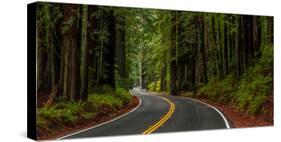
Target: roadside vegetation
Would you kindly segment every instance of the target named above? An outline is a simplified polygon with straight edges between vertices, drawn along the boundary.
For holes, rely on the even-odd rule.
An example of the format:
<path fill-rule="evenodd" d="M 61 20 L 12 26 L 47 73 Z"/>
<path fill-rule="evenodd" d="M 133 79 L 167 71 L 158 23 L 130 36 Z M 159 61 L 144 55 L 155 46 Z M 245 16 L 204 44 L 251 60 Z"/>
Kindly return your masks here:
<path fill-rule="evenodd" d="M 259 59 L 249 67 L 241 77 L 241 79 L 237 81 L 232 73 L 222 80 L 215 78 L 210 79 L 209 83 L 199 89 L 198 93 L 194 96 L 211 100 L 212 101 L 221 103 L 226 104 L 232 104 L 236 106 L 240 110 L 250 114 L 260 114 L 273 113 L 268 111 L 273 111 L 267 108 L 266 104 L 272 96 L 273 84 L 273 76 L 272 72 L 273 68 L 273 54 L 272 47 L 267 46 L 262 49 L 261 58 Z"/>
<path fill-rule="evenodd" d="M 119 88 L 115 90 L 117 91 L 112 90 L 108 90 L 100 91 L 103 93 L 97 93 L 89 94 L 89 99 L 86 101 L 81 101 L 77 102 L 75 101 L 65 102 L 61 102 L 51 105 L 46 105 L 38 109 L 37 114 L 37 120 L 38 132 L 45 135 L 47 134 L 51 134 L 55 133 L 66 126 L 69 127 L 77 125 L 94 118 L 98 115 L 101 116 L 105 115 L 106 116 L 110 115 L 118 111 L 127 104 L 128 104 L 132 97 L 132 96 L 128 91 L 124 89 Z"/>

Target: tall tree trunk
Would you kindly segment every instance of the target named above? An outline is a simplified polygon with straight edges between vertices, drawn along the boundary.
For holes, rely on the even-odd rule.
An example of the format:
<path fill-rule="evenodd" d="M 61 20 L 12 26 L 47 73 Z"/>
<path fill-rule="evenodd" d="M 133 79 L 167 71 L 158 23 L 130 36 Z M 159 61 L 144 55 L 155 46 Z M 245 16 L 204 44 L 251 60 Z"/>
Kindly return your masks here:
<path fill-rule="evenodd" d="M 81 82 L 80 66 L 81 60 L 81 25 L 80 26 L 82 19 L 79 17 L 82 17 L 78 14 L 83 12 L 82 11 L 82 10 L 78 4 L 77 10 L 79 10 L 77 13 L 78 20 L 77 21 L 76 25 L 77 29 L 75 31 L 74 35 L 76 39 L 75 41 L 74 39 L 74 45 L 71 51 L 72 55 L 71 72 L 72 70 L 71 74 L 73 82 L 71 82 L 71 91 L 72 95 L 75 100 L 75 101 L 79 101 L 81 98 L 80 94 Z"/>
<path fill-rule="evenodd" d="M 63 20 L 68 28 L 67 30 L 63 31 L 63 44 L 65 53 L 65 57 L 64 59 L 65 63 L 64 68 L 64 87 L 63 93 L 67 100 L 78 99 L 79 97 L 79 91 L 80 85 L 76 85 L 81 83 L 79 83 L 80 74 L 79 51 L 79 38 L 79 19 L 78 17 L 79 7 L 78 5 L 74 5 L 70 4 L 72 5 L 64 5 L 63 15 L 64 19 Z M 70 23 L 70 25 L 68 21 L 74 19 L 74 22 Z"/>
<path fill-rule="evenodd" d="M 240 18 L 240 27 L 239 31 L 240 29 L 239 35 L 240 33 L 240 40 L 239 44 L 241 51 L 241 63 L 240 61 L 241 69 L 241 73 L 243 73 L 246 68 L 246 52 L 245 54 L 246 50 L 246 42 L 245 29 L 246 31 L 245 27 L 246 29 L 245 24 L 245 19 L 244 15 L 241 15 Z"/>
<path fill-rule="evenodd" d="M 172 12 L 171 23 L 172 23 L 171 30 L 171 39 L 170 56 L 171 60 L 170 61 L 170 94 L 173 95 L 177 95 L 177 83 L 176 85 L 177 81 L 177 69 L 176 52 L 176 37 L 175 39 L 176 34 L 177 30 L 176 32 L 176 27 L 177 21 L 176 12 Z"/>
<path fill-rule="evenodd" d="M 249 64 L 250 64 L 252 59 L 253 59 L 254 55 L 254 47 L 253 42 L 254 44 L 253 32 L 254 34 L 253 27 L 253 16 L 248 16 L 248 43 L 249 53 L 248 58 L 249 56 L 248 63 Z"/>
<path fill-rule="evenodd" d="M 142 71 L 142 61 L 140 60 L 138 64 L 139 74 L 139 85 L 142 89 L 143 88 L 143 84 Z"/>
<path fill-rule="evenodd" d="M 268 34 L 269 39 L 268 37 L 268 43 L 273 44 L 274 36 L 274 31 L 273 30 L 274 26 L 273 17 L 267 17 L 268 25 L 268 32 L 269 36 Z"/>
<path fill-rule="evenodd" d="M 116 47 L 116 60 L 118 67 L 118 71 L 119 75 L 123 81 L 126 77 L 127 72 L 126 69 L 126 61 L 125 38 L 126 29 L 125 22 L 125 17 L 123 16 L 118 16 L 120 17 L 116 17 Z"/>
<path fill-rule="evenodd" d="M 88 25 L 86 29 L 87 29 L 87 42 L 86 44 L 88 52 L 88 60 L 87 58 L 88 66 L 88 87 L 92 89 L 96 89 L 97 85 L 96 86 L 97 82 L 97 65 L 98 59 L 96 55 L 98 52 L 97 48 L 98 43 L 97 41 L 99 37 L 96 31 L 100 30 L 99 29 L 99 24 L 98 22 L 100 21 L 97 17 L 96 15 L 98 11 L 98 7 L 96 6 L 88 6 L 87 11 L 87 25 Z"/>
<path fill-rule="evenodd" d="M 107 85 L 114 89 L 115 89 L 115 66 L 114 66 L 115 64 L 114 59 L 115 61 L 116 38 L 115 18 L 114 15 L 113 10 L 109 10 L 111 11 L 107 11 L 106 15 L 108 24 L 107 27 L 109 35 L 109 38 L 107 43 L 105 43 L 105 46 L 103 52 L 103 68 L 104 68 L 102 76 L 101 84 L 104 85 L 106 84 Z M 104 75 L 105 74 L 107 75 Z"/>
<path fill-rule="evenodd" d="M 257 16 L 253 16 L 253 22 L 252 20 L 253 24 L 252 22 L 253 27 L 252 32 L 253 30 L 252 35 L 253 33 L 252 37 L 253 35 L 253 44 L 252 42 L 253 46 L 253 54 L 256 55 L 258 47 L 258 17 Z"/>
<path fill-rule="evenodd" d="M 104 9 L 103 7 L 99 7 L 99 8 L 101 11 L 101 18 L 100 23 L 99 36 L 100 46 L 99 53 L 97 61 L 96 73 L 97 75 L 96 79 L 96 83 L 94 84 L 99 87 L 101 83 L 100 83 L 102 79 L 103 73 L 104 68 L 102 67 L 104 66 L 103 61 L 104 63 L 103 59 L 104 45 L 104 17 L 105 13 L 104 15 Z"/>
<path fill-rule="evenodd" d="M 65 77 L 64 79 L 65 75 L 65 67 L 66 69 L 65 64 L 65 55 L 66 57 L 65 52 L 65 48 L 66 48 L 65 46 L 61 46 L 60 55 L 60 62 L 59 77 L 58 92 L 59 97 L 63 97 L 64 95 L 63 96 L 64 90 L 64 83 Z"/>
<path fill-rule="evenodd" d="M 217 42 L 218 44 L 217 39 L 217 34 L 216 29 L 215 16 L 212 16 L 212 27 L 211 25 L 212 29 L 213 41 L 213 48 L 214 46 L 216 50 L 214 51 L 216 51 L 213 56 L 218 59 L 217 57 L 218 55 L 217 51 L 218 53 L 217 46 L 218 45 Z M 216 60 L 214 64 L 215 64 L 214 67 L 215 65 L 214 70 L 214 75 L 217 76 L 219 75 L 219 69 L 218 60 Z"/>
<path fill-rule="evenodd" d="M 37 64 L 36 70 L 37 68 L 37 90 L 38 92 L 42 92 L 44 89 L 44 74 L 46 58 L 45 60 L 44 56 L 44 51 L 43 47 L 42 40 L 44 36 L 43 37 L 43 32 L 44 30 L 41 25 L 37 24 L 39 23 L 37 21 L 36 32 L 36 47 L 37 61 L 36 66 Z M 37 19 L 41 18 L 42 17 L 37 17 Z M 39 9 L 38 7 L 37 9 Z"/>
<path fill-rule="evenodd" d="M 204 37 L 206 36 L 208 31 L 207 30 L 207 24 L 205 24 L 205 21 L 203 16 L 200 16 L 199 21 L 200 19 L 200 32 L 201 30 L 200 34 L 201 42 L 200 41 L 201 45 L 200 44 L 201 48 L 202 59 L 203 67 L 203 80 L 206 85 L 208 83 L 207 68 L 206 52 L 206 47 L 208 46 L 208 42 L 206 42 L 208 39 Z"/>
<path fill-rule="evenodd" d="M 81 66 L 81 88 L 80 92 L 81 100 L 87 100 L 88 98 L 88 60 L 89 48 L 87 44 L 87 28 L 88 10 L 88 6 L 85 5 L 81 6 L 82 10 L 81 16 L 82 14 L 81 31 Z"/>
<path fill-rule="evenodd" d="M 165 80 L 166 76 L 166 69 L 167 71 L 166 67 L 167 69 L 166 63 L 164 63 L 162 69 L 161 68 L 161 73 L 160 84 L 161 82 L 160 89 L 161 91 L 165 91 L 166 89 L 166 78 Z"/>
<path fill-rule="evenodd" d="M 236 78 L 239 79 L 242 73 L 241 69 L 242 65 L 242 52 L 241 54 L 242 50 L 241 49 L 243 41 L 242 43 L 242 21 L 241 21 L 242 19 L 241 18 L 243 17 L 239 16 L 238 18 L 238 22 L 236 23 L 238 27 L 238 33 L 237 31 L 235 40 L 236 44 L 236 60 L 237 58 L 236 63 Z"/>
<path fill-rule="evenodd" d="M 256 19 L 257 24 L 256 27 L 257 25 L 256 31 L 257 29 L 256 41 L 255 48 L 256 46 L 255 52 L 256 50 L 256 54 L 259 58 L 261 56 L 260 47 L 261 49 L 261 45 L 262 41 L 261 43 L 262 39 L 262 26 L 261 17 L 257 17 L 257 21 Z"/>
<path fill-rule="evenodd" d="M 218 71 L 218 75 L 220 79 L 223 78 L 223 71 L 224 73 L 223 66 L 223 59 L 222 44 L 223 46 L 222 42 L 222 38 L 221 33 L 222 33 L 221 26 L 221 21 L 220 23 L 221 18 L 222 17 L 218 16 L 218 21 L 217 30 L 218 28 L 217 35 L 217 57 Z"/>
<path fill-rule="evenodd" d="M 200 64 L 199 63 L 199 56 L 200 54 L 198 52 L 200 48 L 200 30 L 199 32 L 200 25 L 196 24 L 195 25 L 195 40 L 194 44 L 193 57 L 194 55 L 193 60 L 194 67 L 193 74 L 194 78 L 193 76 L 194 83 L 193 81 L 194 87 L 194 94 L 196 94 L 198 85 L 200 84 L 200 77 L 197 77 L 200 75 L 199 68 Z M 194 19 L 195 23 L 199 23 L 197 15 Z"/>
<path fill-rule="evenodd" d="M 220 19 L 219 24 L 219 39 L 220 43 L 218 44 L 220 44 L 219 51 L 219 58 L 220 74 L 220 75 L 221 80 L 224 76 L 224 71 L 225 73 L 224 66 L 224 51 L 223 53 L 224 48 L 223 35 L 224 29 L 222 25 L 220 25 L 224 23 L 221 22 L 222 18 L 220 15 L 219 21 Z"/>
<path fill-rule="evenodd" d="M 249 52 L 249 34 L 248 34 L 249 32 L 248 27 L 249 29 L 248 22 L 248 15 L 244 15 L 243 17 L 242 15 L 243 23 L 243 33 L 244 37 L 243 41 L 244 53 L 243 51 L 244 55 L 244 69 L 242 70 L 246 70 L 248 66 Z"/>
<path fill-rule="evenodd" d="M 50 89 L 52 90 L 54 88 L 55 84 L 55 61 L 54 48 L 55 48 L 53 43 L 52 34 L 51 18 L 50 9 L 50 5 L 48 4 L 44 4 L 44 11 L 45 17 L 44 21 L 45 27 L 45 35 L 46 33 L 45 39 L 47 51 L 48 57 L 48 63 L 50 72 L 47 72 L 48 75 L 49 73 L 50 78 L 50 82 L 51 84 Z"/>
<path fill-rule="evenodd" d="M 228 75 L 229 74 L 229 70 L 228 65 L 229 67 L 228 62 L 228 45 L 227 44 L 228 40 L 227 29 L 228 31 L 227 27 L 226 23 L 227 25 L 226 18 L 224 18 L 224 63 L 225 63 L 224 67 L 225 67 L 224 71 L 225 71 L 224 75 Z"/>

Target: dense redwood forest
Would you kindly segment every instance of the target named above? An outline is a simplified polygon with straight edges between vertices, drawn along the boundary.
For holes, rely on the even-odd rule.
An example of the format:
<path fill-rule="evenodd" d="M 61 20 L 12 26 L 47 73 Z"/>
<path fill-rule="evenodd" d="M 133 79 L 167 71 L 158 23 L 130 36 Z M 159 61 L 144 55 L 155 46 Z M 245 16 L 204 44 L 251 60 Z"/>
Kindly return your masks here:
<path fill-rule="evenodd" d="M 273 122 L 273 17 L 230 14 L 209 13 L 182 11 L 160 10 L 82 5 L 46 3 L 38 3 L 36 11 L 37 15 L 36 19 L 37 97 L 38 101 L 37 120 L 37 130 L 40 136 L 52 134 L 62 126 L 73 126 L 95 117 L 114 113 L 130 103 L 134 97 L 128 91 L 134 87 L 138 87 L 154 92 L 177 96 L 184 96 L 202 99 L 222 104 L 231 104 L 239 111 L 252 116 L 263 115 L 267 117 L 266 121 Z"/>

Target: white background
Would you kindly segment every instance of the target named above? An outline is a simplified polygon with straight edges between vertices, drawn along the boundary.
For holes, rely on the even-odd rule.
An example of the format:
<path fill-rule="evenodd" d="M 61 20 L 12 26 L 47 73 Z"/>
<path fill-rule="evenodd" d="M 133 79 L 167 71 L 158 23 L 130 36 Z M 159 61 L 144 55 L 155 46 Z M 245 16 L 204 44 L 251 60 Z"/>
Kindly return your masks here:
<path fill-rule="evenodd" d="M 139 142 L 144 141 L 151 142 L 192 141 L 228 141 L 232 142 L 243 141 L 280 141 L 280 136 L 281 132 L 280 115 L 281 102 L 280 97 L 280 65 L 277 64 L 281 62 L 280 43 L 280 22 L 281 4 L 276 0 L 54 0 L 57 2 L 70 2 L 90 4 L 100 4 L 121 6 L 142 7 L 186 10 L 199 11 L 233 13 L 249 14 L 268 15 L 274 16 L 274 83 L 275 127 L 247 128 L 243 129 L 221 130 L 203 131 L 179 133 L 157 134 L 146 136 L 122 136 L 99 138 L 68 140 L 71 141 L 83 141 L 88 142 L 89 140 L 97 142 L 119 142 L 130 141 Z M 28 0 L 2 0 L 0 6 L 0 55 L 0 142 L 10 141 L 12 142 L 33 141 L 26 138 L 27 104 L 27 11 L 27 4 L 34 1 Z"/>

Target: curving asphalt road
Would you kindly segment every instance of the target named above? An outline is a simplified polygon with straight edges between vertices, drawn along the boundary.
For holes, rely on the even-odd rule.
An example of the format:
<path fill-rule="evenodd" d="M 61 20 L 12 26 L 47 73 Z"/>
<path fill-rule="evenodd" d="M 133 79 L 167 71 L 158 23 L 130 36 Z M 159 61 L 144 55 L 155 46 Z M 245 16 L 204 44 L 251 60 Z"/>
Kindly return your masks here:
<path fill-rule="evenodd" d="M 150 95 L 144 90 L 138 89 L 134 89 L 130 92 L 134 95 L 138 96 L 141 100 L 141 104 L 133 111 L 111 122 L 95 127 L 80 131 L 76 133 L 72 134 L 60 138 L 58 139 L 79 138 L 91 137 L 104 136 L 125 135 L 132 134 L 141 134 L 148 130 L 151 126 L 155 128 L 151 133 L 171 132 L 197 130 L 216 129 L 229 128 L 228 122 L 221 113 L 210 105 L 201 103 L 197 101 L 181 97 L 173 96 L 158 96 Z M 173 110 L 170 109 L 173 104 L 175 106 Z M 166 120 L 162 119 L 166 118 Z"/>

